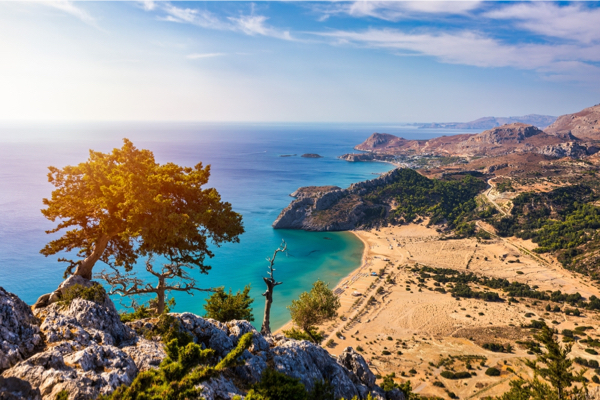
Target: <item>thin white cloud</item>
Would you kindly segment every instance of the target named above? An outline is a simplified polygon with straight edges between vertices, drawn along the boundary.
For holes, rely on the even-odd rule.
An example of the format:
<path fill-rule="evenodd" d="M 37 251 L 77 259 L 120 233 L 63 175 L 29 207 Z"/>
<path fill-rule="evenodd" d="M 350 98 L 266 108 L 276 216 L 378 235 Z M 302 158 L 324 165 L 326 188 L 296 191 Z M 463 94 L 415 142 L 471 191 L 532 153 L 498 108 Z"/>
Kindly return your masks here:
<path fill-rule="evenodd" d="M 402 19 L 413 18 L 417 15 L 426 14 L 465 14 L 481 6 L 481 1 L 477 0 L 469 1 L 431 1 L 427 0 L 423 1 L 368 1 L 363 0 L 349 3 L 337 3 L 315 6 L 315 11 L 322 14 L 320 20 L 325 20 L 333 15 L 344 14 L 359 18 L 364 17 L 369 17 L 376 18 L 388 21 L 398 21 Z"/>
<path fill-rule="evenodd" d="M 549 37 L 554 37 L 589 43 L 600 40 L 600 9 L 596 8 L 591 9 L 584 4 L 578 3 L 565 6 L 560 6 L 554 3 L 540 2 L 511 5 L 485 13 L 484 16 L 488 18 L 515 21 L 518 27 Z"/>
<path fill-rule="evenodd" d="M 316 34 L 333 39 L 336 44 L 353 44 L 362 46 L 408 52 L 416 55 L 431 56 L 445 63 L 467 65 L 481 67 L 510 67 L 522 69 L 535 70 L 547 75 L 556 74 L 565 77 L 569 75 L 571 79 L 579 80 L 578 73 L 569 73 L 568 65 L 578 65 L 578 70 L 582 70 L 585 65 L 589 69 L 598 69 L 588 62 L 600 62 L 600 45 L 584 45 L 506 44 L 493 38 L 487 37 L 477 33 L 466 31 L 455 33 L 407 33 L 393 29 L 371 29 L 364 31 L 357 32 L 351 31 L 338 31 Z"/>
<path fill-rule="evenodd" d="M 261 15 L 242 15 L 238 17 L 229 17 L 225 19 L 220 18 L 216 15 L 206 10 L 202 10 L 193 8 L 182 8 L 174 5 L 168 2 L 160 3 L 160 8 L 166 15 L 159 18 L 165 21 L 182 23 L 186 23 L 209 29 L 236 31 L 252 36 L 256 35 L 272 37 L 287 40 L 294 40 L 289 31 L 277 29 L 266 24 L 268 17 Z"/>
<path fill-rule="evenodd" d="M 186 56 L 187 59 L 193 59 L 191 60 L 206 58 L 211 58 L 218 57 L 226 55 L 226 53 L 193 53 Z"/>
<path fill-rule="evenodd" d="M 85 23 L 97 27 L 96 21 L 89 13 L 73 4 L 73 1 L 65 0 L 52 0 L 50 1 L 40 1 L 40 4 L 42 4 L 62 11 L 76 17 Z"/>
<path fill-rule="evenodd" d="M 259 35 L 273 37 L 286 40 L 293 40 L 293 39 L 288 31 L 281 31 L 268 26 L 265 23 L 268 18 L 261 15 L 246 15 L 238 18 L 230 17 L 227 19 L 232 22 L 235 29 L 240 31 L 248 35 Z"/>

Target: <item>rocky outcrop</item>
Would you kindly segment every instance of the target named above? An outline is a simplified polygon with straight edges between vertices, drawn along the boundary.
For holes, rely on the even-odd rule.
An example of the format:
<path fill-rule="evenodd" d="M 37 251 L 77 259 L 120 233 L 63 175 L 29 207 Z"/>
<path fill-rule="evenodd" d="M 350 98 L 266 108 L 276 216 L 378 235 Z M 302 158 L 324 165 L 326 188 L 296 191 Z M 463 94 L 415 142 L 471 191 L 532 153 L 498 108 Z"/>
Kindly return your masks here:
<path fill-rule="evenodd" d="M 6 291 L 0 286 L 0 372 L 10 367 L 32 355 L 36 349 L 43 344 L 37 320 L 27 304 L 25 303 L 15 295 Z"/>
<path fill-rule="evenodd" d="M 300 229 L 312 231 L 337 231 L 353 229 L 362 224 L 370 210 L 361 197 L 370 191 L 393 182 L 401 169 L 395 169 L 371 180 L 355 183 L 345 189 L 321 191 L 313 190 L 305 190 L 301 188 L 294 192 L 296 199 L 282 211 L 273 224 L 274 229 Z"/>
<path fill-rule="evenodd" d="M 61 390 L 67 390 L 70 394 L 70 399 L 94 399 L 100 394 L 108 394 L 122 384 L 130 384 L 138 373 L 138 369 L 134 360 L 128 353 L 119 347 L 125 347 L 136 342 L 137 337 L 133 331 L 122 323 L 113 303 L 108 298 L 101 304 L 81 299 L 74 299 L 69 306 L 58 303 L 54 303 L 44 308 L 35 309 L 35 316 L 40 322 L 39 329 L 45 337 L 46 349 L 18 363 L 11 368 L 3 372 L 3 376 L 21 379 L 26 381 L 39 390 L 43 399 L 53 399 Z"/>
<path fill-rule="evenodd" d="M 577 113 L 560 116 L 555 122 L 545 129 L 545 132 L 554 135 L 568 133 L 573 135 L 579 139 L 584 140 L 600 140 L 600 104 L 587 108 Z"/>
<path fill-rule="evenodd" d="M 54 400 L 59 391 L 66 390 L 71 400 L 92 400 L 103 394 L 109 394 L 121 385 L 129 385 L 140 371 L 157 367 L 166 356 L 162 343 L 139 336 L 136 332 L 151 329 L 156 325 L 157 319 L 141 320 L 126 324 L 121 323 L 118 313 L 110 300 L 101 304 L 77 298 L 67 306 L 59 303 L 36 309 L 34 316 L 27 306 L 14 295 L 0 290 L 1 315 L 11 317 L 0 319 L 0 333 L 11 332 L 26 343 L 37 334 L 45 337 L 44 349 L 34 346 L 31 352 L 19 350 L 19 357 L 0 377 L 0 400 L 26 399 L 37 400 Z M 203 318 L 190 313 L 172 314 L 179 321 L 181 330 L 189 334 L 195 342 L 215 351 L 217 358 L 225 357 L 238 343 L 242 336 L 249 332 L 253 333 L 252 345 L 240 356 L 243 363 L 202 384 L 202 396 L 208 400 L 230 399 L 237 395 L 244 395 L 251 384 L 260 380 L 263 372 L 268 366 L 298 379 L 310 390 L 319 379 L 328 381 L 333 385 L 336 398 L 366 398 L 369 394 L 376 399 L 386 399 L 386 394 L 377 386 L 373 375 L 364 359 L 351 348 L 347 348 L 337 360 L 323 348 L 310 342 L 293 340 L 280 335 L 264 337 L 247 321 L 232 321 L 225 323 Z M 404 400 L 401 391 L 387 393 L 389 399 Z"/>
<path fill-rule="evenodd" d="M 40 296 L 36 302 L 33 306 L 34 309 L 41 308 L 45 307 L 60 300 L 64 291 L 69 288 L 75 285 L 79 285 L 88 288 L 94 285 L 98 285 L 100 283 L 86 279 L 81 276 L 77 275 L 70 275 L 66 280 L 62 282 L 59 286 L 54 292 Z M 106 302 L 112 304 L 108 296 L 106 296 Z"/>
<path fill-rule="evenodd" d="M 306 158 L 322 158 L 322 156 L 318 154 L 312 153 L 308 153 L 301 155 L 301 157 Z"/>
<path fill-rule="evenodd" d="M 575 142 L 568 142 L 554 145 L 550 145 L 544 146 L 536 150 L 540 154 L 560 158 L 564 157 L 579 158 L 594 154 L 599 151 L 599 147 L 587 143 L 583 144 Z"/>

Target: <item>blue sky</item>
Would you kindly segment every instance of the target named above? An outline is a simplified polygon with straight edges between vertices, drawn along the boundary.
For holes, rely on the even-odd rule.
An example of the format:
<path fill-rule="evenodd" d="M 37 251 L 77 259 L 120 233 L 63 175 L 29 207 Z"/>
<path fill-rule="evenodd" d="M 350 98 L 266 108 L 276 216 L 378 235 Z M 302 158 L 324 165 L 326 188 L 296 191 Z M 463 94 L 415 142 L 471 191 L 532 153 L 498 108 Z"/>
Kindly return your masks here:
<path fill-rule="evenodd" d="M 51 120 L 226 121 L 343 122 L 432 122 L 465 121 L 484 116 L 509 116 L 533 113 L 557 115 L 573 112 L 600 102 L 600 4 L 596 2 L 436 2 L 432 1 L 410 2 L 167 2 L 58 1 L 0 2 L 0 120 L 39 121 Z"/>

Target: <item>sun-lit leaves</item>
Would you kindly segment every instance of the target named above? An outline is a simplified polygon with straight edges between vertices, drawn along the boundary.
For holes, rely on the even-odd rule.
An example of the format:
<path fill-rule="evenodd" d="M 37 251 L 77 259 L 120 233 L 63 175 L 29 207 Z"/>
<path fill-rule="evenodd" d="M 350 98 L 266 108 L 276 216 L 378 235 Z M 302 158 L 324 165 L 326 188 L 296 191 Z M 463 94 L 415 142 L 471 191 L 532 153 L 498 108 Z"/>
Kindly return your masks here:
<path fill-rule="evenodd" d="M 71 263 L 69 271 L 76 265 L 81 275 L 90 275 L 92 266 L 97 260 L 130 270 L 138 257 L 153 254 L 163 255 L 172 261 L 196 265 L 205 274 L 211 268 L 204 264 L 205 256 L 213 257 L 208 244 L 219 245 L 224 242 L 236 241 L 243 231 L 241 216 L 233 211 L 230 204 L 222 201 L 218 192 L 213 188 L 202 189 L 210 177 L 210 166 L 204 166 L 200 163 L 193 167 L 182 167 L 172 163 L 157 164 L 152 151 L 136 149 L 131 141 L 124 139 L 124 146 L 107 154 L 91 151 L 88 160 L 75 166 L 67 166 L 63 168 L 49 167 L 48 180 L 56 187 L 50 199 L 42 200 L 47 207 L 41 211 L 46 218 L 59 224 L 47 233 L 63 231 L 63 235 L 47 244 L 40 252 L 46 256 L 78 248 L 77 257 L 86 259 L 82 261 L 64 260 Z"/>

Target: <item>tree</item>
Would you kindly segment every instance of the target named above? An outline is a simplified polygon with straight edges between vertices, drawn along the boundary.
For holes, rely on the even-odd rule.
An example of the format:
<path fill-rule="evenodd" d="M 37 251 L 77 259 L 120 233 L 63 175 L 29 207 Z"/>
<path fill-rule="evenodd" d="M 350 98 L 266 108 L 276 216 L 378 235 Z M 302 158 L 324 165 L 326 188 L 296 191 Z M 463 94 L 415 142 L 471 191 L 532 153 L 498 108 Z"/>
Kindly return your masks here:
<path fill-rule="evenodd" d="M 46 208 L 41 210 L 44 216 L 54 222 L 58 220 L 58 225 L 47 233 L 54 233 L 67 229 L 60 238 L 50 241 L 40 252 L 46 256 L 78 248 L 77 260 L 59 259 L 69 263 L 65 276 L 72 273 L 91 280 L 94 264 L 100 260 L 114 267 L 122 267 L 129 272 L 139 257 L 155 254 L 164 256 L 176 264 L 182 263 L 197 266 L 202 273 L 208 273 L 210 266 L 204 264 L 205 257 L 213 257 L 208 242 L 218 246 L 224 242 L 237 242 L 243 230 L 240 215 L 232 211 L 230 203 L 222 202 L 218 192 L 214 188 L 202 189 L 210 177 L 210 166 L 205 167 L 200 163 L 193 167 L 182 167 L 173 163 L 157 164 L 150 150 L 138 150 L 129 139 L 124 139 L 123 147 L 106 154 L 90 150 L 89 158 L 86 162 L 62 168 L 49 167 L 48 181 L 56 187 L 50 199 L 43 199 Z"/>
<path fill-rule="evenodd" d="M 268 271 L 269 277 L 262 277 L 267 286 L 267 290 L 262 294 L 265 298 L 265 308 L 261 330 L 261 334 L 266 335 L 271 335 L 270 324 L 270 311 L 273 299 L 273 293 L 274 287 L 279 285 L 284 282 L 277 282 L 274 278 L 273 274 L 275 269 L 273 267 L 277 253 L 282 252 L 286 252 L 287 248 L 287 245 L 283 239 L 280 247 L 275 250 L 272 258 L 266 258 L 269 263 L 269 269 Z"/>
<path fill-rule="evenodd" d="M 131 296 L 149 294 L 156 294 L 156 307 L 155 311 L 158 316 L 165 311 L 165 301 L 166 293 L 173 291 L 181 291 L 193 295 L 193 291 L 213 291 L 213 289 L 201 289 L 196 287 L 196 283 L 186 270 L 193 268 L 187 264 L 180 263 L 174 264 L 164 264 L 159 272 L 155 270 L 152 264 L 152 257 L 146 261 L 146 271 L 158 278 L 158 282 L 155 287 L 150 284 L 145 282 L 134 273 L 122 273 L 116 268 L 110 273 L 103 271 L 97 276 L 106 281 L 112 288 L 109 294 L 118 294 L 122 296 Z M 176 279 L 176 281 L 169 283 L 166 281 Z"/>
<path fill-rule="evenodd" d="M 534 373 L 540 376 L 551 384 L 560 400 L 573 398 L 574 395 L 580 394 L 578 387 L 568 392 L 567 388 L 571 387 L 574 382 L 583 382 L 583 373 L 573 374 L 573 360 L 568 358 L 572 345 L 568 344 L 563 347 L 559 344 L 554 335 L 555 331 L 546 326 L 544 326 L 539 334 L 534 337 L 546 348 L 546 352 L 538 355 L 536 361 L 526 361 L 526 365 L 533 369 Z M 537 364 L 542 362 L 542 366 Z"/>
<path fill-rule="evenodd" d="M 205 318 L 211 318 L 223 322 L 234 320 L 241 320 L 254 321 L 251 305 L 254 300 L 248 295 L 252 286 L 246 285 L 242 293 L 238 290 L 236 294 L 232 294 L 231 288 L 227 294 L 223 288 L 218 288 L 206 301 L 204 308 L 206 312 Z"/>
<path fill-rule="evenodd" d="M 568 358 L 572 345 L 561 346 L 558 342 L 554 331 L 547 326 L 543 326 L 540 333 L 534 336 L 545 348 L 545 352 L 538 355 L 536 361 L 526 361 L 526 365 L 532 369 L 535 375 L 533 380 L 526 380 L 520 377 L 510 383 L 511 389 L 495 400 L 586 400 L 587 390 L 583 374 L 587 371 L 584 369 L 574 374 L 573 361 Z M 582 382 L 584 387 L 576 387 L 569 389 L 575 382 Z M 537 378 L 542 377 L 544 381 Z"/>
<path fill-rule="evenodd" d="M 337 311 L 341 305 L 339 299 L 323 281 L 317 280 L 309 292 L 302 292 L 298 300 L 293 300 L 291 305 L 288 307 L 293 322 L 308 334 L 315 343 L 317 343 L 317 339 L 312 333 L 316 326 L 334 318 L 337 316 Z"/>

